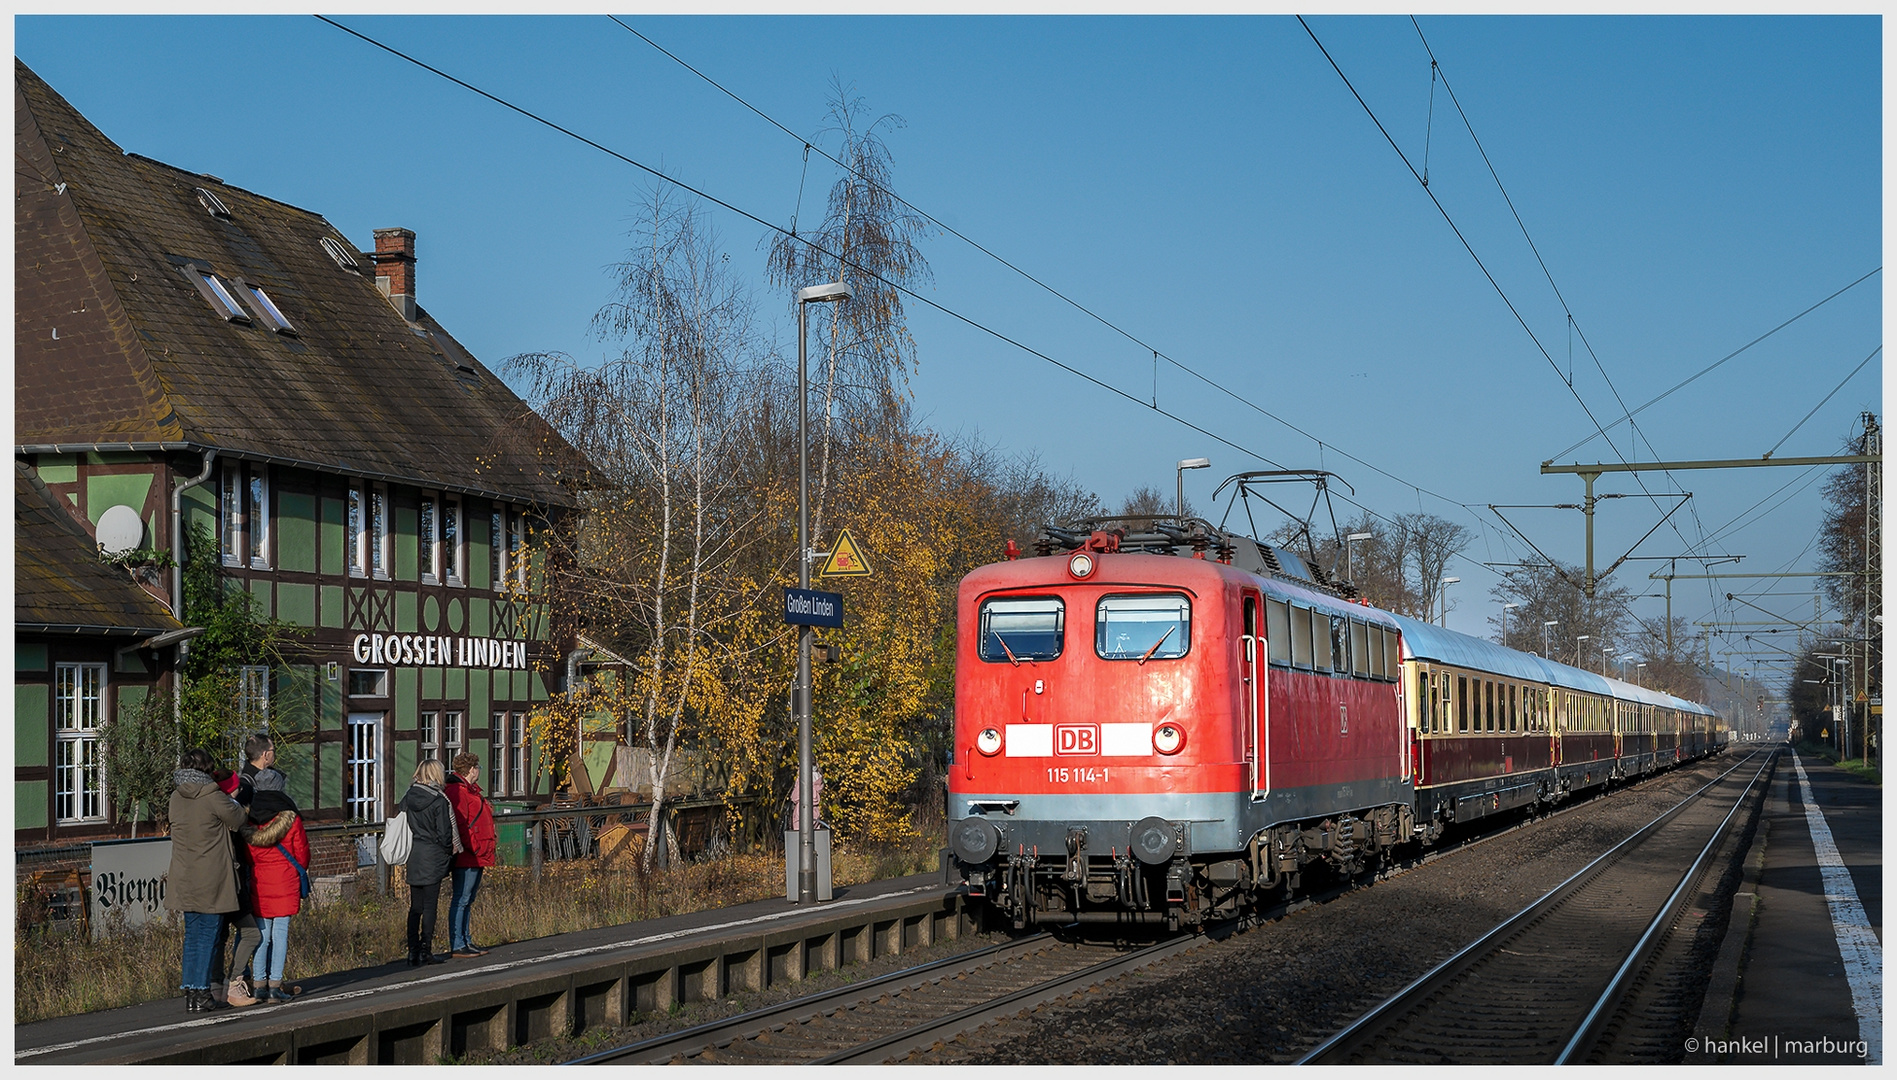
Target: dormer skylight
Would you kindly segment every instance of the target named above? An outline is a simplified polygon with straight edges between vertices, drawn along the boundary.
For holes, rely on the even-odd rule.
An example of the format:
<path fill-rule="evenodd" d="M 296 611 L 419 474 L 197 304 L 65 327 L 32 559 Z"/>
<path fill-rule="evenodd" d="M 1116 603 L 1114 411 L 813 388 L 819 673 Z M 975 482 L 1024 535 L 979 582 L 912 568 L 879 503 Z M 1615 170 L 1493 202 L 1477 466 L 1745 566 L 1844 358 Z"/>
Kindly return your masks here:
<path fill-rule="evenodd" d="M 296 337 L 296 331 L 277 306 L 260 286 L 240 280 L 237 284 L 250 301 L 250 305 L 259 315 L 263 324 L 277 333 Z"/>
<path fill-rule="evenodd" d="M 329 237 L 323 237 L 320 242 L 323 249 L 338 266 L 349 273 L 360 274 L 360 267 L 351 251 L 337 240 Z"/>
<path fill-rule="evenodd" d="M 195 189 L 198 200 L 203 207 L 214 217 L 229 219 L 231 215 L 229 210 L 217 195 L 207 189 L 199 187 Z"/>
<path fill-rule="evenodd" d="M 183 269 L 201 294 L 219 315 L 228 321 L 249 324 L 252 320 L 236 298 L 236 290 L 214 273 L 195 266 L 187 266 Z"/>

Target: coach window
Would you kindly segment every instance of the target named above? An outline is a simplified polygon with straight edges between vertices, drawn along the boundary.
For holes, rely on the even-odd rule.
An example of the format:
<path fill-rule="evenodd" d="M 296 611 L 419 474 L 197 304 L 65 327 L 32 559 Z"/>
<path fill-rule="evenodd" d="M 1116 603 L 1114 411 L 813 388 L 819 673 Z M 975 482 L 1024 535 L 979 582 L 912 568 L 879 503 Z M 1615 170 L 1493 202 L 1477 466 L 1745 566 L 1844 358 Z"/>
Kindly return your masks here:
<path fill-rule="evenodd" d="M 1351 641 L 1351 668 L 1353 676 L 1362 677 L 1370 677 L 1372 673 L 1371 668 L 1371 650 L 1369 644 L 1369 632 L 1371 628 L 1356 620 L 1350 620 L 1349 625 Z"/>
<path fill-rule="evenodd" d="M 1457 733 L 1467 733 L 1469 729 L 1469 714 L 1467 693 L 1468 681 L 1466 677 L 1459 675 L 1456 680 L 1457 684 L 1456 694 L 1457 704 Z"/>
<path fill-rule="evenodd" d="M 1424 734 L 1431 733 L 1432 727 L 1434 706 L 1430 672 L 1419 669 L 1416 672 L 1416 694 L 1419 712 L 1420 731 Z"/>
<path fill-rule="evenodd" d="M 1064 604 L 1058 597 L 1036 597 L 1032 598 L 999 598 L 983 601 L 979 613 L 980 633 L 979 655 L 983 661 L 1017 663 L 1024 660 L 1051 660 L 1060 656 L 1063 648 Z"/>
<path fill-rule="evenodd" d="M 1510 725 L 1510 732 L 1519 732 L 1521 728 L 1521 719 L 1518 709 L 1521 689 L 1518 685 L 1512 684 L 1508 687 L 1508 698 Z"/>
<path fill-rule="evenodd" d="M 1266 598 L 1266 629 L 1270 663 L 1277 665 L 1289 665 L 1292 661 L 1292 651 L 1289 606 L 1283 601 Z"/>
<path fill-rule="evenodd" d="M 1497 731 L 1496 722 L 1495 694 L 1496 688 L 1494 681 L 1484 681 L 1484 712 L 1486 716 L 1486 731 L 1491 732 Z"/>
<path fill-rule="evenodd" d="M 1292 663 L 1299 668 L 1308 670 L 1313 666 L 1312 647 L 1312 612 L 1306 608 L 1291 605 L 1290 611 L 1292 658 Z"/>
<path fill-rule="evenodd" d="M 1188 652 L 1190 643 L 1190 602 L 1184 594 L 1103 597 L 1098 603 L 1096 615 L 1096 652 L 1102 659 L 1145 661 L 1183 657 Z"/>

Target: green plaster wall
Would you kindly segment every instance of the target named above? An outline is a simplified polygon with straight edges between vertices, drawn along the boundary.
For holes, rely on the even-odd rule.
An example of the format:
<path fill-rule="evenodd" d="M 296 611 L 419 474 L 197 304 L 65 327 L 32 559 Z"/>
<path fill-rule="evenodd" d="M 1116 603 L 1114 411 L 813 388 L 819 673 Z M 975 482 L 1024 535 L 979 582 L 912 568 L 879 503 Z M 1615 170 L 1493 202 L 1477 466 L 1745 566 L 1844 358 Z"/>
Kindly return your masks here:
<path fill-rule="evenodd" d="M 491 700 L 489 673 L 485 670 L 474 670 L 467 673 L 468 686 L 467 690 L 468 714 L 465 722 L 470 727 L 488 727 Z"/>
<path fill-rule="evenodd" d="M 468 602 L 469 610 L 469 626 L 467 632 L 468 636 L 479 637 L 490 636 L 492 600 L 482 597 L 471 597 Z"/>
<path fill-rule="evenodd" d="M 217 526 L 215 495 L 216 479 L 185 490 L 181 498 L 184 534 L 188 538 L 197 525 L 201 525 L 215 537 Z"/>
<path fill-rule="evenodd" d="M 144 659 L 145 654 L 138 651 L 115 653 L 114 670 L 119 673 L 149 675 L 153 667 Z"/>
<path fill-rule="evenodd" d="M 398 633 L 419 633 L 417 593 L 409 591 L 396 591 L 393 605 L 395 625 L 394 630 Z"/>
<path fill-rule="evenodd" d="M 48 744 L 50 736 L 50 687 L 42 685 L 15 685 L 16 730 L 15 767 L 48 766 L 50 758 Z"/>
<path fill-rule="evenodd" d="M 313 809 L 322 806 L 332 806 L 336 803 L 319 803 L 316 798 L 315 746 L 309 743 L 278 741 L 276 767 L 288 776 L 287 793 L 299 808 Z"/>
<path fill-rule="evenodd" d="M 289 665 L 279 670 L 272 705 L 274 727 L 295 737 L 305 737 L 316 729 L 317 686 L 319 679 L 318 669 L 311 665 Z"/>
<path fill-rule="evenodd" d="M 312 494 L 293 492 L 279 492 L 278 497 L 278 516 L 275 522 L 278 568 L 290 572 L 314 573 L 317 569 L 315 504 L 316 500 Z"/>
<path fill-rule="evenodd" d="M 129 505 L 142 515 L 154 478 L 150 473 L 142 474 L 88 475 L 86 479 L 87 515 L 95 525 L 106 509 L 117 504 Z M 151 537 L 145 537 L 140 547 L 150 547 Z"/>
<path fill-rule="evenodd" d="M 344 679 L 346 679 L 346 669 L 339 669 L 338 679 L 332 681 L 325 676 L 318 682 L 319 720 L 322 728 L 326 730 L 342 730 L 344 723 Z"/>
<path fill-rule="evenodd" d="M 319 528 L 320 550 L 320 572 L 326 575 L 341 576 L 345 571 L 345 561 L 347 553 L 345 532 L 346 518 L 346 504 L 342 499 L 322 498 L 320 508 Z"/>
<path fill-rule="evenodd" d="M 446 670 L 445 677 L 445 683 L 442 694 L 444 699 L 450 701 L 464 700 L 467 696 L 467 669 L 461 668 L 451 668 Z"/>
<path fill-rule="evenodd" d="M 278 617 L 285 621 L 299 626 L 312 627 L 317 626 L 316 585 L 284 582 L 277 586 Z"/>
<path fill-rule="evenodd" d="M 421 699 L 432 701 L 443 699 L 443 669 L 435 667 L 421 669 Z"/>
<path fill-rule="evenodd" d="M 49 782 L 44 781 L 16 782 L 16 815 L 14 829 L 44 829 L 48 823 Z"/>
<path fill-rule="evenodd" d="M 411 785 L 411 779 L 419 761 L 419 744 L 411 742 L 398 742 L 395 747 L 394 760 L 394 771 L 391 775 L 394 782 L 392 786 L 398 803 Z"/>
<path fill-rule="evenodd" d="M 397 507 L 393 513 L 395 536 L 395 576 L 397 580 L 414 582 L 419 580 L 418 564 L 419 560 L 419 512 L 414 509 Z M 412 629 L 399 632 L 412 632 Z"/>
<path fill-rule="evenodd" d="M 344 776 L 344 743 L 320 743 L 317 748 L 319 796 L 317 806 L 328 808 L 342 807 L 343 803 L 342 781 Z"/>
<path fill-rule="evenodd" d="M 251 593 L 255 601 L 254 608 L 259 618 L 270 618 L 274 611 L 272 582 L 267 579 L 260 578 L 251 580 L 250 585 Z"/>
<path fill-rule="evenodd" d="M 37 459 L 36 468 L 43 483 L 50 485 L 76 483 L 78 479 L 77 460 L 74 455 L 40 455 Z"/>
<path fill-rule="evenodd" d="M 343 626 L 344 610 L 345 612 L 343 586 L 323 585 L 319 587 L 319 625 L 328 628 L 339 628 Z"/>
<path fill-rule="evenodd" d="M 529 680 L 531 700 L 537 702 L 549 700 L 549 693 L 545 684 L 545 673 L 536 672 L 525 673 Z"/>
<path fill-rule="evenodd" d="M 419 700 L 419 684 L 418 669 L 410 667 L 399 667 L 394 669 L 394 724 L 396 730 L 416 730 L 418 726 Z"/>
<path fill-rule="evenodd" d="M 47 671 L 49 666 L 48 647 L 44 644 L 16 644 L 16 671 Z"/>
<path fill-rule="evenodd" d="M 492 562 L 490 537 L 491 518 L 483 514 L 480 518 L 471 516 L 465 526 L 467 539 L 466 545 L 469 564 L 464 575 L 470 587 L 480 589 L 492 588 L 491 572 Z"/>

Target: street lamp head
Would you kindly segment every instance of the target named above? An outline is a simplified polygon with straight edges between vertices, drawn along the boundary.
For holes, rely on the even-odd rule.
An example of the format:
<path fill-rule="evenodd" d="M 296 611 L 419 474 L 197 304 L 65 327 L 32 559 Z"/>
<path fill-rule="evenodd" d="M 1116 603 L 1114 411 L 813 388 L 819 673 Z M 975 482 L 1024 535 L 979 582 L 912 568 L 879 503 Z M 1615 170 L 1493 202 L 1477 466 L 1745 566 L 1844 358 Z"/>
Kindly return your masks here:
<path fill-rule="evenodd" d="M 848 300 L 853 297 L 853 289 L 847 283 L 833 282 L 801 288 L 797 291 L 796 298 L 799 303 L 824 303 Z"/>
<path fill-rule="evenodd" d="M 1579 642 L 1590 640 L 1590 635 L 1578 635 L 1576 640 Z"/>
<path fill-rule="evenodd" d="M 1542 624 L 1546 627 L 1553 627 L 1559 625 L 1559 620 L 1547 620 Z"/>
<path fill-rule="evenodd" d="M 1346 537 L 1347 542 L 1354 542 L 1373 539 L 1375 534 L 1366 532 L 1348 534 Z"/>
<path fill-rule="evenodd" d="M 1462 580 L 1458 577 L 1451 576 L 1441 577 L 1440 581 L 1443 585 L 1458 583 Z"/>
<path fill-rule="evenodd" d="M 1515 603 L 1504 603 L 1503 606 L 1504 610 L 1512 610 L 1517 609 L 1522 605 Z"/>
<path fill-rule="evenodd" d="M 1177 464 L 1177 468 L 1181 470 L 1210 468 L 1211 463 L 1209 458 L 1200 457 L 1180 460 Z"/>

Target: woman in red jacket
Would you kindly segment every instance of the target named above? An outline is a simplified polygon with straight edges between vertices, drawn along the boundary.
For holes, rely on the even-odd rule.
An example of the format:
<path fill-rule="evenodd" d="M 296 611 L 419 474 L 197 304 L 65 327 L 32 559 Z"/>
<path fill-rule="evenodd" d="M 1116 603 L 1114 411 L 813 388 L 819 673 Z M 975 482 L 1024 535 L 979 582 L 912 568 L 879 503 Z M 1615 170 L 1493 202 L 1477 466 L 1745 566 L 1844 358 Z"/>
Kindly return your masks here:
<path fill-rule="evenodd" d="M 484 796 L 477 782 L 480 758 L 472 753 L 460 753 L 452 760 L 453 771 L 443 788 L 452 805 L 456 822 L 461 834 L 461 851 L 454 856 L 451 869 L 452 895 L 450 910 L 450 935 L 453 958 L 479 957 L 489 951 L 474 945 L 470 931 L 471 907 L 479 888 L 483 869 L 496 864 L 497 843 L 491 805 Z"/>
<path fill-rule="evenodd" d="M 299 911 L 310 860 L 310 847 L 293 801 L 284 793 L 285 775 L 274 769 L 260 770 L 253 779 L 254 790 L 249 817 L 258 826 L 249 839 L 252 875 L 251 910 L 262 930 L 262 938 L 252 962 L 255 999 L 263 1003 L 292 1000 L 292 992 L 283 987 L 289 920 Z"/>

